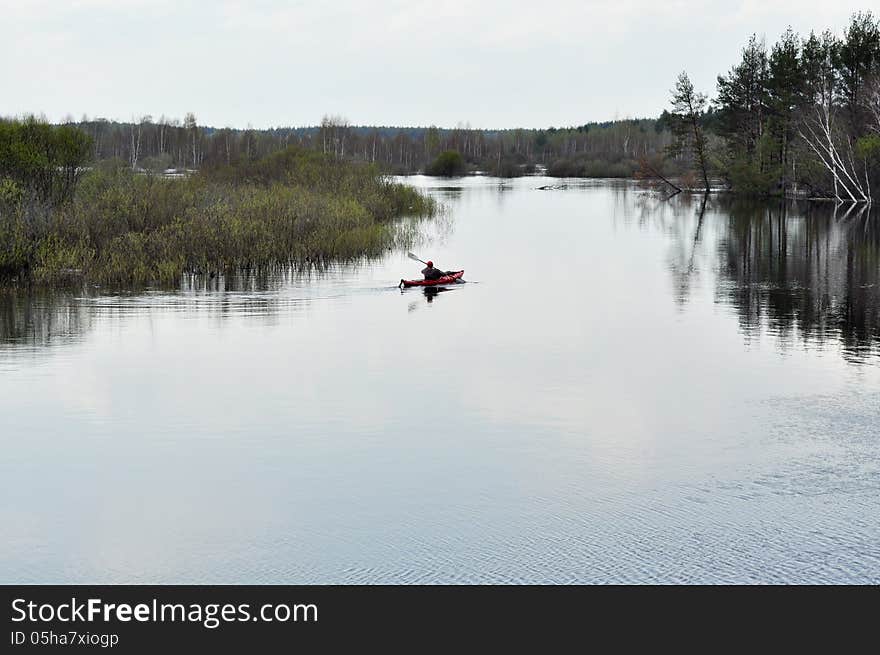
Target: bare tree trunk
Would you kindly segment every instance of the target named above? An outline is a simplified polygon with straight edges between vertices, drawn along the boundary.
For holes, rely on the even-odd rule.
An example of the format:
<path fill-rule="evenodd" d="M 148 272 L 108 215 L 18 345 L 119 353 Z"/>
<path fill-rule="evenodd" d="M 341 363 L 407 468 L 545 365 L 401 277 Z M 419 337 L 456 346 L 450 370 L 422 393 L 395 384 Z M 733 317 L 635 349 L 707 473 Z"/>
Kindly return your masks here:
<path fill-rule="evenodd" d="M 130 130 L 131 144 L 130 157 L 130 164 L 132 169 L 135 169 L 137 166 L 139 155 L 141 135 L 141 123 L 139 120 L 136 127 L 135 127 L 134 117 Z"/>
<path fill-rule="evenodd" d="M 708 177 L 705 149 L 705 143 L 697 114 L 692 104 L 691 106 L 691 121 L 693 132 L 694 146 L 700 166 L 704 182 L 706 194 L 710 192 L 710 185 Z"/>
<path fill-rule="evenodd" d="M 866 175 L 864 187 L 856 168 L 851 141 L 846 141 L 846 151 L 843 156 L 834 140 L 833 113 L 827 103 L 815 108 L 816 117 L 813 121 L 805 120 L 799 134 L 833 177 L 835 199 L 841 200 L 840 189 L 844 191 L 850 202 L 870 202 L 870 186 Z"/>

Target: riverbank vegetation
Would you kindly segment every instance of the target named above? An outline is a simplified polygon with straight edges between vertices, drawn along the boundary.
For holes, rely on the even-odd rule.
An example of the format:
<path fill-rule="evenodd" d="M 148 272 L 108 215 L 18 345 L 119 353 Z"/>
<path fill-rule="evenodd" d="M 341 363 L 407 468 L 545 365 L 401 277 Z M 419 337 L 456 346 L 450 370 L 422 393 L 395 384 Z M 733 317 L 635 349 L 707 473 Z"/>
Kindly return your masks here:
<path fill-rule="evenodd" d="M 811 197 L 870 203 L 880 185 L 880 21 L 870 12 L 855 13 L 840 37 L 828 31 L 803 37 L 789 29 L 770 47 L 754 35 L 743 48 L 740 62 L 718 78 L 713 114 L 706 114 L 707 96 L 696 91 L 685 73 L 681 74 L 674 90 L 672 111 L 662 118 L 672 126 L 673 144 L 667 152 L 687 167 L 707 190 L 710 176 L 718 176 L 731 190 L 750 195 L 805 195 Z"/>
<path fill-rule="evenodd" d="M 76 179 L 63 196 L 41 193 L 5 163 L 0 170 L 0 281 L 54 284 L 68 279 L 113 285 L 144 284 L 176 284 L 184 272 L 214 273 L 242 269 L 252 270 L 271 266 L 358 258 L 380 254 L 396 238 L 392 219 L 408 214 L 431 214 L 435 203 L 412 188 L 390 181 L 374 167 L 345 162 L 314 151 L 291 147 L 258 160 L 203 167 L 199 173 L 176 179 L 137 173 L 116 159 L 101 163 L 84 172 L 83 160 L 78 161 Z M 0 162 L 11 162 L 10 152 L 21 147 L 8 141 L 0 152 Z M 66 127 L 54 127 L 57 138 L 66 138 Z M 44 179 L 50 172 L 38 169 L 34 179 Z M 22 130 L 22 125 L 6 125 L 6 130 Z M 45 161 L 42 168 L 55 168 L 54 161 Z"/>

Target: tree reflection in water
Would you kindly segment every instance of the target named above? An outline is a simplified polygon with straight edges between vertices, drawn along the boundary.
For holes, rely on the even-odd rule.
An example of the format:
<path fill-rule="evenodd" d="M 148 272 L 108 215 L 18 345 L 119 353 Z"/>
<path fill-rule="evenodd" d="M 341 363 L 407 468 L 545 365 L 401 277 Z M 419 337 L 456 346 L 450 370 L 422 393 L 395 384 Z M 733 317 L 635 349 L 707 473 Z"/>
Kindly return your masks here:
<path fill-rule="evenodd" d="M 838 340 L 845 360 L 858 363 L 880 354 L 880 215 L 869 207 L 828 203 L 763 202 L 716 196 L 708 201 L 709 211 L 701 200 L 691 199 L 672 212 L 681 220 L 693 213 L 694 221 L 684 223 L 689 229 L 676 232 L 677 252 L 670 263 L 679 302 L 687 303 L 694 278 L 701 272 L 698 250 L 709 220 L 715 224 L 714 252 L 710 252 L 702 268 L 717 268 L 715 301 L 734 307 L 742 332 L 751 339 L 765 330 L 776 337 L 784 349 L 796 343 L 823 346 Z"/>
<path fill-rule="evenodd" d="M 682 309 L 692 302 L 697 288 L 711 294 L 709 301 L 730 306 L 747 341 L 766 333 L 773 335 L 782 349 L 797 347 L 838 347 L 846 361 L 857 363 L 880 357 L 880 209 L 830 203 L 761 202 L 722 195 L 679 195 L 670 199 L 641 191 L 629 184 L 613 184 L 614 202 L 612 222 L 622 217 L 640 230 L 660 234 L 669 248 L 666 265 L 673 279 L 673 299 Z M 163 308 L 216 315 L 218 321 L 244 312 L 254 320 L 272 321 L 280 311 L 306 305 L 308 300 L 323 293 L 313 282 L 335 272 L 314 269 L 306 271 L 280 270 L 263 273 L 245 272 L 232 276 L 192 276 L 182 281 L 178 291 L 104 294 L 101 290 L 47 291 L 15 289 L 0 291 L 0 346 L 43 347 L 56 342 L 76 341 L 108 316 L 122 319 L 131 313 Z M 409 301 L 409 311 L 432 302 L 443 289 L 425 288 L 418 294 L 419 302 Z M 611 245 L 620 267 L 627 266 L 627 240 L 621 239 Z M 328 288 L 329 295 L 349 293 L 345 286 Z M 595 183 L 600 191 L 607 191 L 610 185 Z"/>
<path fill-rule="evenodd" d="M 0 346 L 11 344 L 40 347 L 47 346 L 54 342 L 75 340 L 89 331 L 92 323 L 92 313 L 76 300 L 75 294 L 68 292 L 36 291 L 30 290 L 8 289 L 0 291 Z"/>

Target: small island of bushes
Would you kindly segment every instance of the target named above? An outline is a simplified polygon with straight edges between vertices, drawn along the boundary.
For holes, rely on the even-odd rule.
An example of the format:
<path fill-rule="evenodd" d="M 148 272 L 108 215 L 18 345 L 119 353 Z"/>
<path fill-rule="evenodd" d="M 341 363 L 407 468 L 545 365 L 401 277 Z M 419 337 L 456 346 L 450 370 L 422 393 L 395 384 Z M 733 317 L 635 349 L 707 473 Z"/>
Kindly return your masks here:
<path fill-rule="evenodd" d="M 199 171 L 176 179 L 137 172 L 117 159 L 90 165 L 91 139 L 74 127 L 49 125 L 32 120 L 0 122 L 0 284 L 52 284 L 75 281 L 109 285 L 177 284 L 184 272 L 221 272 L 376 256 L 395 240 L 395 218 L 410 215 L 430 215 L 436 210 L 434 202 L 411 187 L 393 182 L 373 166 L 349 162 L 300 147 L 290 147 L 257 160 L 202 167 Z"/>

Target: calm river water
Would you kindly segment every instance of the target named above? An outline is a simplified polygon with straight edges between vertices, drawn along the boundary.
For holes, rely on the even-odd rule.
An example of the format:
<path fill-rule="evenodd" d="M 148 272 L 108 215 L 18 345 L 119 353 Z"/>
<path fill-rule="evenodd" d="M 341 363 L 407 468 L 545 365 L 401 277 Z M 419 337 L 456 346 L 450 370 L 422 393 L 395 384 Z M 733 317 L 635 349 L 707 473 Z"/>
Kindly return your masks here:
<path fill-rule="evenodd" d="M 470 282 L 433 295 L 395 288 L 400 277 L 417 277 L 420 266 L 396 251 L 378 262 L 311 275 L 187 283 L 179 292 L 0 294 L 0 583 L 309 583 L 880 582 L 880 217 L 831 207 L 752 205 L 678 197 L 669 201 L 627 182 L 569 181 L 564 189 L 538 190 L 559 180 L 472 178 L 442 181 L 408 178 L 438 197 L 449 211 L 428 226 L 419 253 L 447 269 L 463 267 Z"/>

